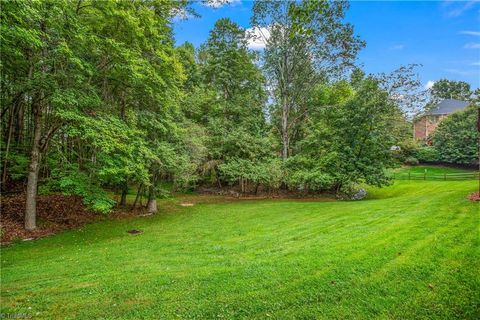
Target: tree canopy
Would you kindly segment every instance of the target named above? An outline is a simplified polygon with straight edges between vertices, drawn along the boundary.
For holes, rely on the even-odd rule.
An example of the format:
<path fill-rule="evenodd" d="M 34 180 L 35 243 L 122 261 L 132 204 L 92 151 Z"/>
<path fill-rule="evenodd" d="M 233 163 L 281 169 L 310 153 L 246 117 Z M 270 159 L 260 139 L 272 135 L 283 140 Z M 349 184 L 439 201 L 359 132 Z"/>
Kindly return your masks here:
<path fill-rule="evenodd" d="M 470 87 L 469 83 L 462 81 L 454 81 L 446 79 L 442 79 L 435 82 L 431 89 L 431 94 L 434 100 L 449 99 L 455 99 L 459 100 L 466 101 L 470 99 L 472 93 Z"/>
<path fill-rule="evenodd" d="M 451 115 L 441 122 L 435 131 L 432 138 L 433 144 L 438 153 L 438 159 L 445 162 L 457 164 L 471 164 L 478 160 L 478 149 L 479 133 L 477 128 L 478 114 L 478 107 L 472 105 L 464 110 L 456 112 Z"/>
<path fill-rule="evenodd" d="M 385 169 L 394 164 L 395 157 L 389 149 L 394 145 L 408 145 L 408 110 L 418 99 L 414 66 L 404 66 L 390 74 L 366 75 L 356 63 L 357 53 L 366 45 L 343 20 L 349 4 L 343 1 L 256 1 L 253 6 L 252 27 L 268 32 L 265 50 L 260 52 L 248 49 L 248 41 L 253 35 L 229 19 L 218 19 L 203 45 L 196 47 L 188 43 L 176 45 L 172 29 L 174 18 L 187 12 L 194 14 L 190 1 L 64 1 L 9 1 L 2 3 L 1 18 L 2 61 L 1 111 L 2 189 L 20 187 L 26 194 L 25 228 L 36 228 L 36 193 L 62 192 L 81 196 L 86 205 L 101 213 L 108 213 L 115 205 L 126 206 L 129 190 L 136 189 L 133 207 L 143 205 L 151 212 L 157 212 L 156 199 L 165 193 L 202 187 L 234 189 L 244 193 L 273 192 L 280 189 L 295 192 L 333 192 L 348 196 L 363 183 L 380 186 L 389 184 Z M 438 97 L 464 97 L 470 89 L 463 84 L 438 81 L 431 92 Z M 452 126 L 470 127 L 472 116 L 453 125 L 455 117 L 440 127 L 434 143 L 446 145 Z M 455 152 L 446 147 L 444 157 L 458 162 L 470 159 L 471 149 L 459 146 Z"/>

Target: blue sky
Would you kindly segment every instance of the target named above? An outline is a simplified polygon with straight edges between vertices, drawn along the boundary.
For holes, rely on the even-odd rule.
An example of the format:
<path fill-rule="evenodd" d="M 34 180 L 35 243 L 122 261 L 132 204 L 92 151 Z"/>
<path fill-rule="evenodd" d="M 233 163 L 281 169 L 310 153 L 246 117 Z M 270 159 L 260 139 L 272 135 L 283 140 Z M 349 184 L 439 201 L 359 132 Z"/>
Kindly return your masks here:
<path fill-rule="evenodd" d="M 375 73 L 392 71 L 401 65 L 418 62 L 424 66 L 419 69 L 421 80 L 424 85 L 442 78 L 467 81 L 474 88 L 480 87 L 480 1 L 352 1 L 345 20 L 353 24 L 358 35 L 367 42 L 366 48 L 361 51 L 358 61 L 367 72 Z M 252 13 L 252 1 L 231 0 L 231 4 L 212 7 L 197 3 L 193 7 L 202 17 L 176 21 L 174 25 L 175 36 L 177 44 L 188 41 L 198 46 L 208 38 L 208 34 L 217 19 L 227 17 L 245 28 L 250 27 L 249 21 Z"/>

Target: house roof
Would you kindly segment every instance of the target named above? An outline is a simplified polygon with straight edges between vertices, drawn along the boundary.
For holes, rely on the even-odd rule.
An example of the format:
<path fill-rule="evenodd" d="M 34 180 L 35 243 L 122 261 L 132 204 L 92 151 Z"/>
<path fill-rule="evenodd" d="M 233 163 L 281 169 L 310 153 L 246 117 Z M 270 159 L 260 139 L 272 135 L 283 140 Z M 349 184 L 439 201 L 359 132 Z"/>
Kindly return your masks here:
<path fill-rule="evenodd" d="M 435 106 L 426 113 L 426 115 L 438 115 L 449 114 L 458 110 L 460 110 L 465 108 L 470 104 L 467 102 L 454 99 L 447 99 L 442 101 Z"/>

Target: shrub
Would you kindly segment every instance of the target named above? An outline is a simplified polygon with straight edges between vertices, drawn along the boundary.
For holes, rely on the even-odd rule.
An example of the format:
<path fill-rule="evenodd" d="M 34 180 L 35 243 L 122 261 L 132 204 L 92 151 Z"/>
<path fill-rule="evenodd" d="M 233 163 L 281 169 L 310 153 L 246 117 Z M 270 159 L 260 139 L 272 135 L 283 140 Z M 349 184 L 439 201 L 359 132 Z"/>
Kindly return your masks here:
<path fill-rule="evenodd" d="M 433 135 L 432 139 L 434 147 L 438 150 L 440 160 L 446 162 L 460 164 L 470 164 L 475 162 L 478 158 L 478 134 L 476 126 L 477 118 L 477 107 L 471 106 L 462 111 L 456 112 L 450 115 L 444 120 L 440 124 Z"/>
<path fill-rule="evenodd" d="M 338 193 L 337 194 L 337 198 L 345 200 L 360 200 L 364 199 L 367 195 L 367 191 L 363 188 L 361 188 L 355 183 L 346 183 L 341 186 L 341 187 Z"/>
<path fill-rule="evenodd" d="M 72 194 L 82 197 L 84 204 L 99 213 L 106 214 L 110 212 L 116 202 L 109 198 L 105 191 L 97 185 L 91 183 L 88 176 L 81 172 L 79 172 L 74 175 L 68 175 L 61 177 L 58 181 L 58 187 L 63 193 L 68 195 Z"/>
<path fill-rule="evenodd" d="M 252 177 L 254 170 L 254 165 L 252 161 L 241 159 L 236 159 L 223 163 L 218 166 L 219 170 L 221 173 L 223 178 L 230 183 L 233 184 L 237 182 L 241 179 L 248 179 Z"/>
<path fill-rule="evenodd" d="M 288 176 L 287 185 L 292 189 L 296 189 L 302 191 L 321 191 L 326 190 L 332 188 L 333 184 L 335 183 L 335 179 L 329 174 L 318 169 L 306 170 L 298 169 Z"/>
<path fill-rule="evenodd" d="M 410 165 L 417 165 L 419 164 L 419 160 L 417 158 L 413 157 L 407 157 L 404 162 L 405 164 Z"/>
<path fill-rule="evenodd" d="M 67 169 L 52 170 L 52 176 L 48 183 L 42 188 L 41 192 L 58 191 L 68 195 L 79 195 L 83 200 L 83 202 L 86 206 L 99 213 L 106 214 L 110 212 L 116 202 L 109 198 L 107 193 L 99 186 L 93 183 L 90 177 L 83 172 L 78 170 L 78 167 L 74 165 L 70 165 Z"/>
<path fill-rule="evenodd" d="M 439 161 L 440 157 L 439 153 L 435 147 L 427 146 L 426 147 L 422 147 L 417 150 L 416 155 L 417 158 L 419 162 L 432 162 Z"/>
<path fill-rule="evenodd" d="M 279 159 L 269 159 L 259 163 L 256 167 L 256 182 L 261 184 L 266 187 L 270 189 L 275 189 L 279 188 L 282 182 L 283 176 L 283 162 Z"/>
<path fill-rule="evenodd" d="M 401 162 L 403 162 L 409 157 L 415 157 L 419 147 L 419 144 L 415 141 L 409 137 L 409 139 L 407 139 L 398 143 L 398 146 L 402 149 L 398 152 L 393 152 L 394 157 Z"/>
<path fill-rule="evenodd" d="M 28 170 L 29 158 L 26 156 L 19 153 L 11 152 L 6 159 L 9 163 L 7 167 L 8 168 L 8 172 L 12 180 L 21 180 L 26 178 L 28 174 Z M 3 172 L 3 168 L 4 162 L 2 159 L 1 163 Z"/>
<path fill-rule="evenodd" d="M 225 180 L 232 184 L 238 182 L 240 178 L 258 185 L 260 184 L 269 188 L 278 188 L 282 181 L 282 162 L 278 159 L 266 159 L 258 161 L 254 161 L 242 159 L 236 159 L 223 163 L 218 166 L 220 172 Z"/>

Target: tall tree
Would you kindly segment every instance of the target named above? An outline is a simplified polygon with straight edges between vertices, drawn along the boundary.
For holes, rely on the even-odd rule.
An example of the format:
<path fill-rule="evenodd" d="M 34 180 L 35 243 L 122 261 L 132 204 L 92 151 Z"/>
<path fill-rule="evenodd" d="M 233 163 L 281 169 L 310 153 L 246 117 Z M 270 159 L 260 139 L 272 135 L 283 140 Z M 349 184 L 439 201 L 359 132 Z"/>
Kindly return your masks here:
<path fill-rule="evenodd" d="M 359 38 L 354 35 L 352 25 L 343 22 L 345 12 L 348 8 L 348 3 L 341 1 L 305 1 L 301 2 L 293 1 L 255 1 L 253 8 L 252 24 L 263 33 L 262 40 L 267 44 L 263 56 L 263 66 L 272 92 L 273 102 L 273 113 L 282 145 L 281 153 L 284 160 L 288 159 L 291 149 L 292 137 L 298 136 L 299 125 L 307 115 L 309 111 L 308 98 L 316 83 L 331 76 L 337 75 L 343 71 L 345 67 L 351 66 L 359 50 L 364 44 Z"/>
<path fill-rule="evenodd" d="M 4 65 L 3 73 L 13 81 L 21 79 L 15 95 L 30 106 L 21 111 L 31 110 L 28 115 L 32 125 L 32 135 L 27 138 L 30 146 L 30 158 L 28 170 L 25 219 L 25 228 L 29 230 L 36 228 L 36 197 L 40 165 L 49 143 L 56 132 L 68 122 L 69 114 L 98 106 L 99 100 L 88 79 L 92 66 L 83 58 L 78 50 L 78 42 L 83 43 L 79 35 L 81 27 L 75 6 L 67 1 L 50 2 L 32 2 L 34 3 L 10 2 L 2 7 L 2 29 L 6 30 L 8 24 L 10 31 L 3 34 L 7 48 L 5 51 L 16 56 L 6 58 L 19 60 L 14 65 Z M 19 37 L 26 41 L 19 43 L 15 40 Z M 17 49 L 8 48 L 11 44 Z M 16 68 L 21 64 L 25 68 Z M 15 86 L 14 82 L 8 84 Z"/>
<path fill-rule="evenodd" d="M 433 135 L 432 141 L 434 146 L 438 151 L 441 160 L 449 163 L 466 164 L 473 164 L 478 160 L 479 152 L 478 145 L 479 133 L 477 129 L 478 113 L 479 107 L 472 104 L 464 110 L 453 113 L 440 123 Z"/>
<path fill-rule="evenodd" d="M 442 79 L 435 82 L 430 90 L 431 92 L 432 99 L 436 102 L 443 99 L 456 99 L 465 101 L 469 100 L 472 94 L 470 89 L 470 85 L 466 82 L 462 81 L 455 81 L 446 79 Z"/>
<path fill-rule="evenodd" d="M 208 40 L 199 53 L 202 80 L 205 91 L 212 93 L 211 102 L 205 111 L 204 122 L 210 136 L 209 151 L 209 162 L 207 166 L 211 167 L 220 163 L 241 159 L 250 161 L 256 158 L 260 159 L 270 152 L 264 109 L 266 98 L 264 87 L 265 81 L 261 72 L 255 63 L 257 56 L 255 52 L 249 52 L 244 30 L 228 19 L 220 19 L 216 23 L 214 28 L 211 32 Z"/>
<path fill-rule="evenodd" d="M 184 78 L 182 68 L 174 51 L 171 21 L 176 12 L 185 8 L 187 1 L 172 2 L 155 0 L 138 2 L 90 1 L 81 0 L 76 2 L 66 1 L 21 2 L 15 1 L 2 3 L 2 105 L 6 106 L 2 111 L 2 123 L 5 115 L 9 118 L 9 126 L 2 138 L 2 148 L 9 151 L 11 143 L 16 142 L 16 150 L 28 150 L 30 160 L 28 170 L 25 219 L 25 227 L 30 230 L 36 227 L 36 198 L 40 168 L 47 152 L 49 144 L 54 141 L 59 151 L 51 156 L 67 160 L 71 164 L 65 167 L 91 171 L 101 164 L 108 177 L 102 181 L 126 187 L 129 178 L 146 179 L 139 161 L 145 161 L 145 167 L 154 168 L 151 164 L 156 158 L 144 148 L 153 150 L 167 138 L 175 116 L 178 112 L 179 89 Z M 124 123 L 118 127 L 124 128 L 126 141 L 115 140 L 116 149 L 107 147 L 111 131 L 90 140 L 93 135 L 83 134 L 102 127 L 106 122 L 115 123 L 118 118 Z M 144 136 L 147 146 L 137 143 L 140 159 L 133 155 L 137 152 L 125 146 L 131 141 L 132 133 L 143 135 L 147 132 Z M 5 158 L 2 177 L 6 176 L 9 156 Z M 91 156 L 91 165 L 87 166 L 85 160 Z M 151 180 L 156 176 L 156 172 L 150 172 Z"/>
<path fill-rule="evenodd" d="M 329 189 L 333 188 L 337 191 L 348 193 L 357 183 L 366 183 L 380 186 L 389 182 L 384 170 L 391 165 L 393 160 L 390 148 L 395 142 L 394 132 L 392 132 L 396 118 L 391 117 L 397 112 L 398 108 L 389 97 L 388 93 L 381 88 L 381 82 L 371 76 L 358 78 L 349 83 L 341 81 L 329 86 L 322 86 L 311 103 L 322 106 L 307 122 L 306 137 L 302 142 L 301 152 L 287 160 L 289 170 L 293 170 L 291 179 L 286 181 L 294 186 L 305 185 L 314 190 Z"/>

